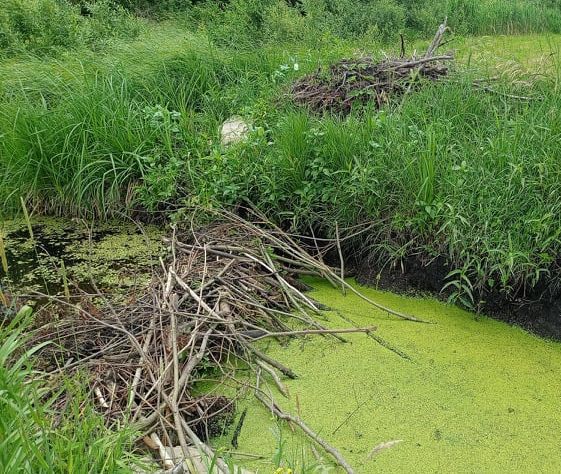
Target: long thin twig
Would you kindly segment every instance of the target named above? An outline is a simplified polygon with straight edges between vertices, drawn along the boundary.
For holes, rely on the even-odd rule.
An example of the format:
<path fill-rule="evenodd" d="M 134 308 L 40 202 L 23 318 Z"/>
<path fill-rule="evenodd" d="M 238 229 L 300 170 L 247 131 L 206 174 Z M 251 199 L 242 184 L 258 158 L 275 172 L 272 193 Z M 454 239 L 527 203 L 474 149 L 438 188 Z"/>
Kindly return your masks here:
<path fill-rule="evenodd" d="M 276 416 L 281 419 L 297 425 L 305 434 L 318 444 L 335 459 L 338 464 L 349 474 L 354 474 L 354 470 L 337 449 L 332 446 L 328 443 L 315 432 L 304 422 L 301 419 L 281 410 L 272 398 L 267 399 L 261 392 L 255 391 L 255 397 L 271 411 Z"/>

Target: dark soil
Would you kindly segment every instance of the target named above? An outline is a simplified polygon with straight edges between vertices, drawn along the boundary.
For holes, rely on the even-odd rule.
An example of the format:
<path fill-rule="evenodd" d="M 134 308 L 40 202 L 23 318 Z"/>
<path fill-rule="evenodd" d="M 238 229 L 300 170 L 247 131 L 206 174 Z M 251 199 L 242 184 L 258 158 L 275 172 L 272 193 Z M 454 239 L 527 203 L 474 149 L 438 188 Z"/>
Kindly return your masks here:
<path fill-rule="evenodd" d="M 497 291 L 487 293 L 479 297 L 486 302 L 481 305 L 480 312 L 494 318 L 523 328 L 540 336 L 557 340 L 561 340 L 561 291 L 551 289 L 546 282 L 540 282 L 532 292 L 523 296 L 507 297 Z M 400 293 L 411 294 L 428 293 L 441 299 L 446 299 L 448 294 L 441 292 L 450 269 L 444 258 L 438 258 L 426 263 L 417 257 L 407 258 L 399 267 L 381 269 L 365 259 L 354 266 L 357 280 L 362 284 Z"/>

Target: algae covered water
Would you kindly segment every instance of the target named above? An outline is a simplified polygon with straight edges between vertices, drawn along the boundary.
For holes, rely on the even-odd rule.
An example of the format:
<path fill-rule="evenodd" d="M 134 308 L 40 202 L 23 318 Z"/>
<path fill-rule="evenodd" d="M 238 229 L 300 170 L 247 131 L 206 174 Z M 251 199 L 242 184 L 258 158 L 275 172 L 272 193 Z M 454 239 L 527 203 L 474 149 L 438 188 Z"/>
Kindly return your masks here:
<path fill-rule="evenodd" d="M 364 288 L 360 291 L 378 302 L 435 324 L 424 324 L 401 320 L 377 310 L 353 294 L 345 296 L 321 280 L 309 279 L 314 289 L 309 295 L 332 309 L 323 315 L 327 327 L 377 327 L 375 335 L 386 341 L 386 347 L 365 334 L 344 335 L 349 342 L 344 344 L 331 337 L 310 336 L 283 346 L 273 342 L 263 344 L 268 353 L 294 370 L 300 376 L 295 380 L 284 380 L 291 398 L 283 398 L 270 381 L 263 388 L 271 391 L 277 403 L 288 412 L 299 415 L 315 432 L 338 449 L 359 473 L 494 472 L 500 473 L 561 472 L 561 344 L 535 337 L 521 329 L 429 299 L 410 298 Z M 63 274 L 73 281 L 86 284 L 92 278 L 105 288 L 142 291 L 150 269 L 163 251 L 159 228 L 103 225 L 93 229 L 77 221 L 42 219 L 32 223 L 33 240 L 25 222 L 5 222 L 3 228 L 9 267 L 8 275 L 0 274 L 7 288 L 26 288 L 60 294 Z M 309 440 L 275 420 L 251 395 L 251 387 L 245 386 L 247 397 L 238 404 L 238 417 L 248 408 L 237 439 L 237 453 L 248 453 L 248 467 L 259 473 L 274 473 L 279 465 L 298 473 L 337 472 L 324 452 L 312 449 Z M 232 428 L 228 435 L 214 441 L 231 452 Z M 373 448 L 391 440 L 401 442 L 373 454 Z"/>
<path fill-rule="evenodd" d="M 158 258 L 163 252 L 162 238 L 163 230 L 155 226 L 144 226 L 134 223 L 112 222 L 94 223 L 79 219 L 70 219 L 38 217 L 28 223 L 23 219 L 8 220 L 0 223 L 8 273 L 0 265 L 0 288 L 18 294 L 34 294 L 41 293 L 53 296 L 64 293 L 64 285 L 77 286 L 86 291 L 92 291 L 92 281 L 101 289 L 109 291 L 129 291 L 133 288 L 143 288 L 150 277 L 152 267 L 158 263 Z"/>
<path fill-rule="evenodd" d="M 322 437 L 338 449 L 359 473 L 496 472 L 561 472 L 561 344 L 538 338 L 516 327 L 475 315 L 431 299 L 409 298 L 362 288 L 364 293 L 380 302 L 430 321 L 436 324 L 421 324 L 396 319 L 379 311 L 352 294 L 345 296 L 324 282 L 310 279 L 315 289 L 310 295 L 335 310 L 326 314 L 326 325 L 336 327 L 376 325 L 378 335 L 411 358 L 404 358 L 363 334 L 344 336 L 351 342 L 343 344 L 331 338 L 317 337 L 292 343 L 285 347 L 272 342 L 268 348 L 269 353 L 295 370 L 300 378 L 285 381 L 290 393 L 290 400 L 284 398 L 269 384 L 277 403 L 288 411 L 299 415 Z M 238 439 L 240 451 L 261 454 L 263 459 L 250 463 L 259 472 L 272 472 L 280 459 L 295 472 L 326 472 L 305 439 L 274 421 L 265 408 L 248 402 L 246 419 Z M 401 439 L 399 444 L 370 456 L 373 448 L 381 443 Z"/>

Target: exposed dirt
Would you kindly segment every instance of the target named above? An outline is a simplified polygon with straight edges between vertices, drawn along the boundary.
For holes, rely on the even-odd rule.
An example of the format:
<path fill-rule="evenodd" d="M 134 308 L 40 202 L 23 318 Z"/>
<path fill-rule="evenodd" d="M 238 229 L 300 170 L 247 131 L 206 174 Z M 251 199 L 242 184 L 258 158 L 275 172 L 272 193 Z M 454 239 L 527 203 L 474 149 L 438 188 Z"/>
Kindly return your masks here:
<path fill-rule="evenodd" d="M 543 337 L 561 340 L 561 292 L 548 287 L 547 282 L 541 282 L 531 294 L 509 298 L 497 291 L 482 295 L 481 299 L 485 301 L 479 311 L 496 319 L 520 326 L 529 331 Z M 450 270 L 445 258 L 438 258 L 426 263 L 417 257 L 412 257 L 405 260 L 402 265 L 396 268 L 387 267 L 382 269 L 365 259 L 355 265 L 356 279 L 362 284 L 396 292 L 408 294 L 429 293 L 437 298 L 446 299 L 449 295 L 441 290 L 446 281 L 445 279 Z"/>

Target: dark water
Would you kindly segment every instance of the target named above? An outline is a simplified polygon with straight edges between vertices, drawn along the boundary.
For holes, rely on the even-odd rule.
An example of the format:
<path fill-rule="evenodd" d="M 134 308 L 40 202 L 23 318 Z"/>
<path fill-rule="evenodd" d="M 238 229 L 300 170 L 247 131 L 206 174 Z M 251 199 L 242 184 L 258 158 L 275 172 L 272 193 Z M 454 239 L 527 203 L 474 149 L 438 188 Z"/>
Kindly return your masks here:
<path fill-rule="evenodd" d="M 92 290 L 92 280 L 102 289 L 125 289 L 145 281 L 163 249 L 161 242 L 162 231 L 154 227 L 142 227 L 127 223 L 106 223 L 99 225 L 92 225 L 83 221 L 59 219 L 39 219 L 32 223 L 33 239 L 24 221 L 9 221 L 2 224 L 8 267 L 7 275 L 0 267 L 0 283 L 3 293 L 32 295 L 38 297 L 38 293 L 49 295 L 59 295 L 64 293 L 65 281 L 71 291 L 76 287 L 88 292 Z"/>

